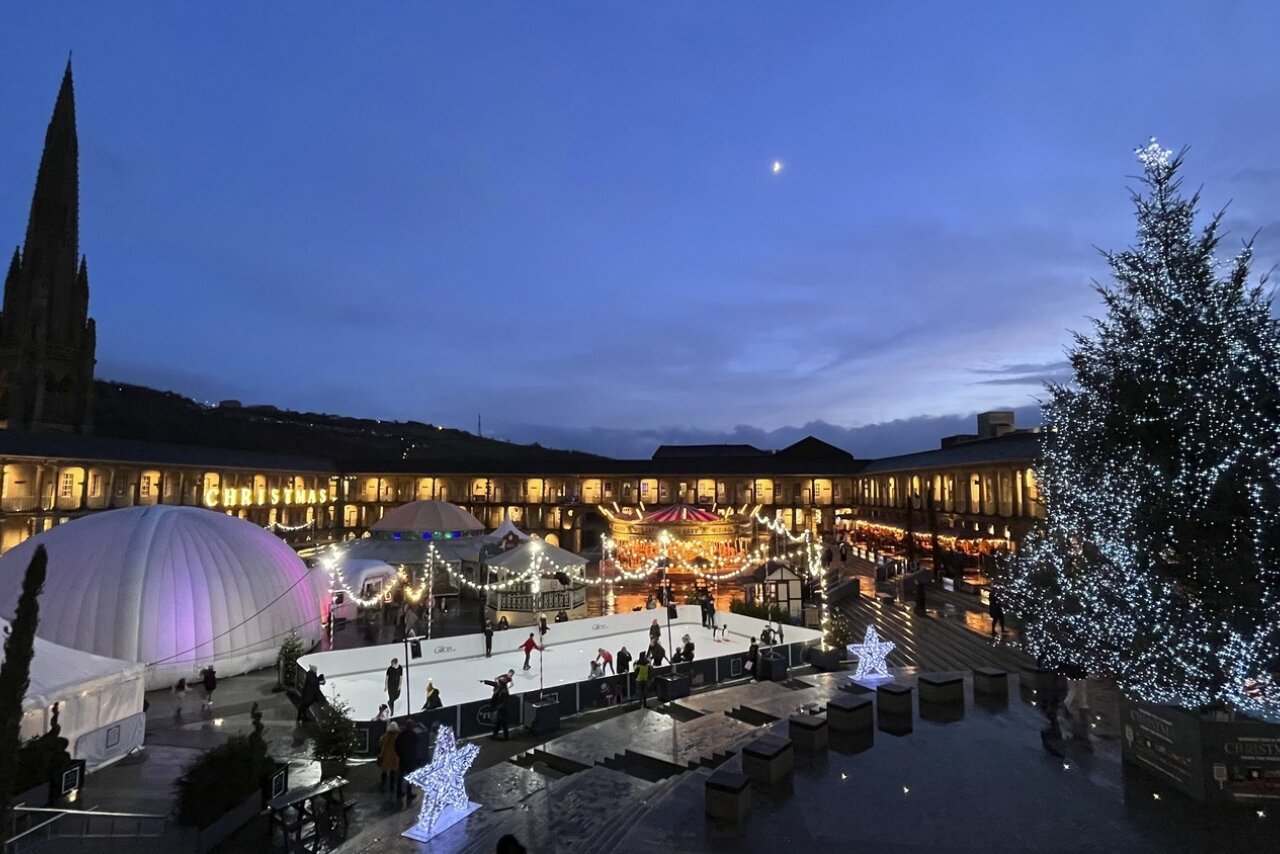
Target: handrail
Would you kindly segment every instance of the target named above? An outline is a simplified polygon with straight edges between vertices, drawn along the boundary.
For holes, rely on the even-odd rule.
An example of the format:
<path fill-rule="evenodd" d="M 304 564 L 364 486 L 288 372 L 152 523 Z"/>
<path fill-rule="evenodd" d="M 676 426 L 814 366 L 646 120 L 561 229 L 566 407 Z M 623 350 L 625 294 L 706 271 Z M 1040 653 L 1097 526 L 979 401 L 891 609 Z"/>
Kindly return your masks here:
<path fill-rule="evenodd" d="M 86 815 L 131 818 L 158 819 L 166 819 L 170 816 L 166 814 L 134 813 L 130 812 L 102 811 L 95 808 L 85 809 L 73 809 L 42 807 L 29 807 L 22 805 L 14 806 L 15 811 L 46 813 L 56 813 L 64 815 Z"/>

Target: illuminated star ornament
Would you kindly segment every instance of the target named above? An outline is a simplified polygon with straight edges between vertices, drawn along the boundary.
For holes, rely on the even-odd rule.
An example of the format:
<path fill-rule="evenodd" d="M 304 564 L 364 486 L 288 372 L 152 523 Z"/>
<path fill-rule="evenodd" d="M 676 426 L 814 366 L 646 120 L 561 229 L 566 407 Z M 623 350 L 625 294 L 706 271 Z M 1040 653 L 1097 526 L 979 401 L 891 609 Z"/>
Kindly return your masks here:
<path fill-rule="evenodd" d="M 421 841 L 425 841 L 477 809 L 479 805 L 470 803 L 465 788 L 464 776 L 479 752 L 479 747 L 473 744 L 458 745 L 452 727 L 440 726 L 431 764 L 405 775 L 405 781 L 422 789 L 423 800 L 416 826 L 406 831 L 404 835 Z M 436 826 L 446 808 L 450 808 L 449 820 Z"/>
<path fill-rule="evenodd" d="M 849 652 L 857 656 L 859 660 L 854 675 L 850 678 L 857 680 L 867 677 L 890 677 L 885 660 L 887 655 L 895 648 L 895 644 L 891 641 L 879 639 L 874 627 L 868 625 L 862 644 L 849 644 L 847 648 Z"/>

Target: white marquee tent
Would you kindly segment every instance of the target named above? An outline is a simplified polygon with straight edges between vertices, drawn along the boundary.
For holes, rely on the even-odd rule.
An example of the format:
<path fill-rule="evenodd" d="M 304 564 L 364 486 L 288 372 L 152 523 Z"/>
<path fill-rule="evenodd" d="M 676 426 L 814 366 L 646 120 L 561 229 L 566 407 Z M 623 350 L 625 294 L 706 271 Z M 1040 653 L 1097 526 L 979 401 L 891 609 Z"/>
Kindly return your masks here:
<path fill-rule="evenodd" d="M 85 760 L 90 770 L 113 762 L 142 744 L 145 733 L 144 694 L 144 667 L 140 664 L 89 654 L 54 644 L 36 637 L 29 686 L 22 703 L 21 737 L 24 741 L 45 734 L 51 726 L 53 706 L 58 705 L 60 734 L 68 740 L 73 758 Z M 0 629 L 8 631 L 8 623 L 0 619 Z"/>
<path fill-rule="evenodd" d="M 44 544 L 49 560 L 38 631 L 40 638 L 77 650 L 146 665 L 146 688 L 170 687 L 179 677 L 194 678 L 202 667 L 213 664 L 220 675 L 229 676 L 272 665 L 285 638 L 294 630 L 309 647 L 322 637 L 322 608 L 328 608 L 329 579 L 321 569 L 310 570 L 284 541 L 252 523 L 206 509 L 158 505 L 120 509 L 94 514 L 52 528 L 0 555 L 0 616 L 12 617 L 26 568 L 36 547 Z"/>

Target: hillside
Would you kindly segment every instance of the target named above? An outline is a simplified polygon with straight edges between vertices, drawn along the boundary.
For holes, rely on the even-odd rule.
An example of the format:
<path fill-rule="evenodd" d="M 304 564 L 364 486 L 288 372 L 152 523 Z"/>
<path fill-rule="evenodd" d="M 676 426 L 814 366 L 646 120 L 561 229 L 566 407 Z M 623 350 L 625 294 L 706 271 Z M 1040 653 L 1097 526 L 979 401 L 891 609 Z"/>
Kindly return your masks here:
<path fill-rule="evenodd" d="M 181 395 L 118 382 L 96 381 L 94 393 L 94 429 L 97 436 L 262 452 L 312 456 L 352 462 L 406 460 L 455 463 L 464 460 L 555 464 L 566 461 L 592 459 L 594 455 L 523 445 L 478 437 L 465 431 L 416 422 L 379 421 L 326 414 L 291 412 L 271 406 L 203 405 Z"/>

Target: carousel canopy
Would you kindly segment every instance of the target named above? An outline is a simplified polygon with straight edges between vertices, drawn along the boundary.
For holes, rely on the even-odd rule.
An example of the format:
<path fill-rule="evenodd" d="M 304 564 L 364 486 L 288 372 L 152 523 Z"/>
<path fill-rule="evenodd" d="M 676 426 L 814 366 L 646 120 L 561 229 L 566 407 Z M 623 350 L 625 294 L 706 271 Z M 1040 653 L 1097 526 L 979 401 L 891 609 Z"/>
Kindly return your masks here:
<path fill-rule="evenodd" d="M 588 562 L 585 558 L 540 540 L 531 539 L 519 546 L 486 559 L 486 566 L 520 572 L 527 569 L 535 563 L 537 556 L 541 555 L 544 566 L 549 573 L 559 567 L 583 567 Z"/>
<path fill-rule="evenodd" d="M 464 533 L 483 532 L 484 526 L 476 517 L 457 505 L 448 502 L 433 500 L 420 500 L 407 503 L 391 510 L 370 527 L 372 531 L 427 533 L 460 532 Z"/>
<path fill-rule="evenodd" d="M 643 516 L 643 521 L 649 523 L 715 522 L 723 521 L 720 516 L 710 511 L 685 504 L 676 504 L 668 507 L 658 508 L 647 513 Z"/>

